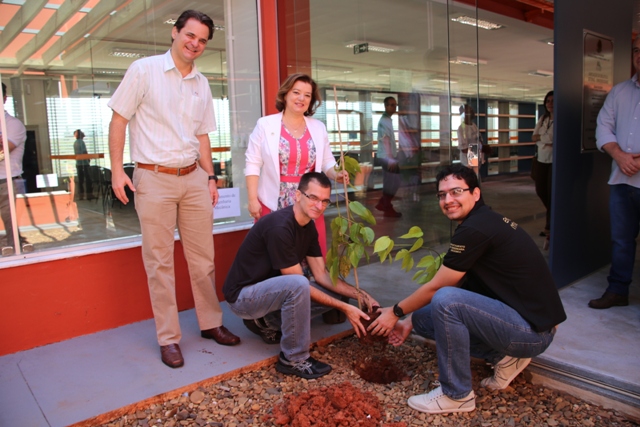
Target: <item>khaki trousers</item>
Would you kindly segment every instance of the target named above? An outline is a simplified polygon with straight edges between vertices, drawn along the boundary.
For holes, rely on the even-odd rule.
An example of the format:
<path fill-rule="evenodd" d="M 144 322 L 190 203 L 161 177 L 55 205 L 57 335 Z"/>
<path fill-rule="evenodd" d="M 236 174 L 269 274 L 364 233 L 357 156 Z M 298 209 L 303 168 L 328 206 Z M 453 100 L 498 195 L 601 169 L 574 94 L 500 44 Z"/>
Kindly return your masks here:
<path fill-rule="evenodd" d="M 180 342 L 181 337 L 175 289 L 174 256 L 174 230 L 177 225 L 187 262 L 197 317 L 200 329 L 204 330 L 222 326 L 222 313 L 215 289 L 214 247 L 212 234 L 213 214 L 211 199 L 209 194 L 207 173 L 200 168 L 184 177 L 135 168 L 133 177 L 133 182 L 136 189 L 135 198 L 135 207 L 140 220 L 142 235 L 142 256 L 147 276 L 151 302 L 155 320 L 158 341 L 161 346 Z"/>

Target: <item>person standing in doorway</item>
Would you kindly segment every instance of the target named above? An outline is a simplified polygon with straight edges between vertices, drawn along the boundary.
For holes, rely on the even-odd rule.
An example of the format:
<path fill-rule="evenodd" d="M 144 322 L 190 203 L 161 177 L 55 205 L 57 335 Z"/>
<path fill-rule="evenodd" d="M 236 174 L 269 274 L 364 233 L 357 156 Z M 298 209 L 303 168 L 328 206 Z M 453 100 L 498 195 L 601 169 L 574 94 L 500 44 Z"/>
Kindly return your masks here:
<path fill-rule="evenodd" d="M 125 185 L 135 192 L 135 206 L 140 220 L 142 236 L 142 252 L 163 363 L 173 368 L 182 366 L 184 361 L 179 344 L 181 337 L 176 297 L 173 259 L 174 231 L 177 224 L 188 265 L 196 312 L 202 336 L 223 345 L 237 345 L 241 340 L 222 325 L 222 309 L 216 295 L 213 239 L 211 231 L 213 220 L 213 208 L 218 202 L 217 178 L 214 174 L 208 133 L 217 130 L 208 80 L 198 71 L 194 61 L 201 56 L 214 31 L 213 19 L 203 13 L 188 9 L 180 15 L 172 30 L 172 46 L 165 54 L 139 59 L 132 64 L 108 105 L 113 110 L 109 138 L 113 190 L 117 198 L 125 204 L 129 201 L 125 192 Z M 122 167 L 126 125 L 129 125 L 131 158 L 136 164 L 132 183 Z"/>
<path fill-rule="evenodd" d="M 385 217 L 399 218 L 403 215 L 394 209 L 392 202 L 400 186 L 400 170 L 398 162 L 396 158 L 397 152 L 397 147 L 393 125 L 391 118 L 397 111 L 397 101 L 392 97 L 385 97 L 384 102 L 385 111 L 378 124 L 378 146 L 376 158 L 376 163 L 382 167 L 383 173 L 383 186 L 382 195 L 375 209 L 382 211 Z"/>
<path fill-rule="evenodd" d="M 638 79 L 640 75 L 640 37 L 635 38 L 632 50 L 634 67 L 636 72 L 632 78 L 613 87 L 598 115 L 596 134 L 596 141 L 598 149 L 612 156 L 612 169 L 608 183 L 610 187 L 609 207 L 610 213 L 612 246 L 611 265 L 608 280 L 608 285 L 602 297 L 589 301 L 588 306 L 595 309 L 606 309 L 616 306 L 627 306 L 629 302 L 629 289 L 632 279 L 636 253 L 636 239 L 640 230 L 640 138 L 640 124 L 637 119 L 640 114 L 640 83 Z"/>

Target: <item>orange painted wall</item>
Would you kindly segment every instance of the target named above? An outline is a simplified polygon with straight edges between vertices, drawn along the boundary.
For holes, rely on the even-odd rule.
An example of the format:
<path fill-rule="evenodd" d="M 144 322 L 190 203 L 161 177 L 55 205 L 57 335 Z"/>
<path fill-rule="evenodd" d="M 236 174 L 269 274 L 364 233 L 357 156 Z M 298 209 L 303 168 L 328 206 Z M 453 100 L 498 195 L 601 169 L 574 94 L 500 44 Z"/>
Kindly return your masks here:
<path fill-rule="evenodd" d="M 262 0 L 260 3 L 260 15 L 262 35 L 261 40 L 261 48 L 262 54 L 261 63 L 263 79 L 262 80 L 262 91 L 264 99 L 265 114 L 274 114 L 278 112 L 275 106 L 275 101 L 280 84 L 279 71 L 278 23 L 276 2 L 272 0 Z"/>
<path fill-rule="evenodd" d="M 0 270 L 0 356 L 152 318 L 145 272 L 142 262 L 140 247 L 129 249 L 35 264 Z M 220 290 L 237 251 L 247 231 L 214 235 L 216 254 L 216 283 L 219 299 L 223 299 Z M 176 288 L 179 310 L 194 308 L 186 263 L 180 242 L 175 243 Z"/>

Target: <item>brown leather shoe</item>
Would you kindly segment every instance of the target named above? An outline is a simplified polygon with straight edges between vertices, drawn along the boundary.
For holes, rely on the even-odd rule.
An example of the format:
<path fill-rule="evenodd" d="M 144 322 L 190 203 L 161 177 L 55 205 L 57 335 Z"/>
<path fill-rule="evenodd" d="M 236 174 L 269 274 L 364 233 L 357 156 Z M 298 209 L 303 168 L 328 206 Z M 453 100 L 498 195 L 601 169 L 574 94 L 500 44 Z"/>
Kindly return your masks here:
<path fill-rule="evenodd" d="M 163 363 L 172 368 L 176 368 L 180 367 L 184 365 L 184 360 L 182 356 L 180 348 L 178 344 L 170 344 L 165 346 L 160 346 L 161 354 L 161 358 Z"/>
<path fill-rule="evenodd" d="M 614 306 L 628 306 L 628 296 L 616 294 L 611 292 L 606 291 L 601 298 L 589 301 L 588 306 L 595 309 L 606 309 L 610 308 Z"/>
<path fill-rule="evenodd" d="M 232 346 L 236 345 L 240 343 L 240 338 L 229 331 L 224 325 L 219 327 L 201 331 L 201 337 L 208 339 L 213 339 L 219 344 L 228 346 Z"/>

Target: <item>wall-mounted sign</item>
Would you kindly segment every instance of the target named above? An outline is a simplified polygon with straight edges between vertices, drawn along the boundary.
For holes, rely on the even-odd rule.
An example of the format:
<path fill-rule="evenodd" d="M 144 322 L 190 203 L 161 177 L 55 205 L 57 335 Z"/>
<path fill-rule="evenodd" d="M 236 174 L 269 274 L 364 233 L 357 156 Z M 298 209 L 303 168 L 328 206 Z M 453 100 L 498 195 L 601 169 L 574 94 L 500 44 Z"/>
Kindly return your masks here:
<path fill-rule="evenodd" d="M 239 188 L 218 188 L 219 199 L 217 204 L 214 209 L 214 219 L 219 219 L 240 216 L 240 201 Z"/>
<path fill-rule="evenodd" d="M 358 44 L 353 46 L 354 51 L 354 55 L 367 52 L 369 51 L 369 44 L 367 43 L 361 43 L 363 44 Z"/>
<path fill-rule="evenodd" d="M 583 85 L 582 120 L 582 152 L 597 150 L 595 133 L 597 124 L 597 117 L 606 97 L 613 85 L 613 39 L 584 29 L 583 34 Z"/>

